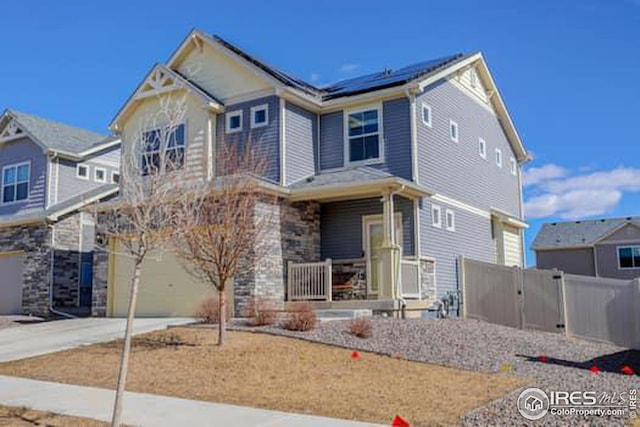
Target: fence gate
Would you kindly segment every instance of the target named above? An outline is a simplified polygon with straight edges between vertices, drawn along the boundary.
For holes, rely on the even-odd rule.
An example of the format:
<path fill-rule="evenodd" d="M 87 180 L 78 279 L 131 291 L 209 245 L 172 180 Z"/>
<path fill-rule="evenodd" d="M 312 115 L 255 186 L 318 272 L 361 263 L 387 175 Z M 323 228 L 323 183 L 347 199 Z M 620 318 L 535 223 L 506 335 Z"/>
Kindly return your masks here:
<path fill-rule="evenodd" d="M 510 267 L 461 258 L 459 262 L 462 273 L 463 305 L 465 316 L 507 326 L 553 332 L 563 332 L 564 324 L 564 308 L 562 288 L 563 276 L 561 271 L 527 269 L 523 270 L 517 267 Z"/>

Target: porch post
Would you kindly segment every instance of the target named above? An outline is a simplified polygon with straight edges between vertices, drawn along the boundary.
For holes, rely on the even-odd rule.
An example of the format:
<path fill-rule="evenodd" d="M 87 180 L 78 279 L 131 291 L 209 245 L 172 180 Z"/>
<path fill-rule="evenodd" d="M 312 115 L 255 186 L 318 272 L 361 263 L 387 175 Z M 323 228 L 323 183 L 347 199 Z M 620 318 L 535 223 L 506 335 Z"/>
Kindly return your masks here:
<path fill-rule="evenodd" d="M 380 282 L 379 297 L 384 298 L 393 299 L 398 298 L 397 284 L 399 269 L 399 248 L 396 242 L 393 195 L 391 190 L 382 196 L 383 208 L 383 243 L 381 249 L 381 274 L 379 278 Z"/>

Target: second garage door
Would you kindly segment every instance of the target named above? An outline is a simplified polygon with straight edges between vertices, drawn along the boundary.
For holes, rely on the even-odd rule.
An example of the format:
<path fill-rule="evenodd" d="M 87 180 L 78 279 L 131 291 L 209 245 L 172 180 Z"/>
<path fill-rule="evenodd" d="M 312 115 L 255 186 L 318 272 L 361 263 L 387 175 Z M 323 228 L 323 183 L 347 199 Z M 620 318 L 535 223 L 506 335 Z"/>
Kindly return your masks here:
<path fill-rule="evenodd" d="M 21 252 L 0 253 L 0 315 L 4 315 L 21 314 L 22 310 L 23 274 L 24 272 L 24 254 Z"/>
<path fill-rule="evenodd" d="M 173 253 L 166 252 L 161 256 L 154 254 L 150 255 L 144 263 L 142 273 L 137 303 L 136 317 L 167 317 L 178 316 L 191 317 L 195 315 L 201 303 L 206 297 L 214 295 L 212 288 L 198 280 L 189 272 Z M 114 317 L 123 317 L 127 315 L 130 291 L 130 282 L 133 269 L 132 259 L 121 255 L 112 255 L 110 266 L 108 314 Z M 229 307 L 233 307 L 233 302 L 229 298 Z M 232 295 L 231 289 L 226 295 Z"/>

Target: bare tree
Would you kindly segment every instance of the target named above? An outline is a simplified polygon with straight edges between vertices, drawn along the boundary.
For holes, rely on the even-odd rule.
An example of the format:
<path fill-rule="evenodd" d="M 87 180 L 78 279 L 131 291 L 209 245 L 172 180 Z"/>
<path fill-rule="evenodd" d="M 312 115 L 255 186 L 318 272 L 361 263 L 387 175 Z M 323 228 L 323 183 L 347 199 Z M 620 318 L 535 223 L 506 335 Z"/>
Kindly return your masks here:
<path fill-rule="evenodd" d="M 264 170 L 265 156 L 253 150 L 250 143 L 241 141 L 233 143 L 220 143 L 216 153 L 216 177 L 208 181 L 201 187 L 181 199 L 180 214 L 176 216 L 180 221 L 174 234 L 174 248 L 181 259 L 190 267 L 193 274 L 216 291 L 218 295 L 219 311 L 218 346 L 224 345 L 225 338 L 227 307 L 226 288 L 242 268 L 244 273 L 248 273 L 265 254 L 265 235 L 272 222 L 272 210 L 277 197 L 268 195 L 261 187 L 259 177 Z"/>
<path fill-rule="evenodd" d="M 183 167 L 185 160 L 184 128 L 183 123 L 186 110 L 186 97 L 166 95 L 157 98 L 159 109 L 138 120 L 135 130 L 128 135 L 122 146 L 120 189 L 119 197 L 105 206 L 96 206 L 96 214 L 101 218 L 97 222 L 98 232 L 106 242 L 117 242 L 116 250 L 110 249 L 116 255 L 130 257 L 133 263 L 128 311 L 111 427 L 118 427 L 121 422 L 123 393 L 125 389 L 138 291 L 144 262 L 152 253 L 161 253 L 170 240 L 171 225 L 177 223 L 175 216 L 180 213 L 175 207 L 182 192 L 176 190 L 176 183 L 182 182 Z"/>

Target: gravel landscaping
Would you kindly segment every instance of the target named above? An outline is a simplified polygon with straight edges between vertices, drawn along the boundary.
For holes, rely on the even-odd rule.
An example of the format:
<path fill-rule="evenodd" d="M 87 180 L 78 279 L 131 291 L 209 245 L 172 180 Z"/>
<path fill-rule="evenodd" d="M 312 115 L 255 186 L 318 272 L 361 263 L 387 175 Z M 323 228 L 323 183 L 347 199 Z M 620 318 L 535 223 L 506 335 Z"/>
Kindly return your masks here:
<path fill-rule="evenodd" d="M 640 374 L 640 353 L 609 345 L 577 340 L 568 340 L 561 334 L 522 330 L 466 319 L 416 319 L 408 320 L 386 319 L 373 319 L 373 338 L 359 339 L 347 333 L 348 321 L 332 321 L 319 324 L 317 328 L 308 332 L 292 332 L 276 327 L 249 328 L 253 330 L 299 338 L 334 345 L 468 370 L 487 372 L 504 372 L 532 378 L 532 385 L 547 391 L 590 391 L 614 393 L 628 392 L 631 388 L 640 388 L 639 376 L 619 373 L 624 364 Z M 466 414 L 461 421 L 461 425 L 522 425 L 526 421 L 519 413 L 516 406 L 517 397 L 522 389 L 519 389 L 484 407 Z M 564 417 L 548 414 L 535 425 L 624 425 L 629 423 L 629 414 L 618 416 L 580 418 L 575 415 Z M 595 374 L 589 370 L 595 365 L 601 371 Z M 247 329 L 237 322 L 234 328 Z"/>

